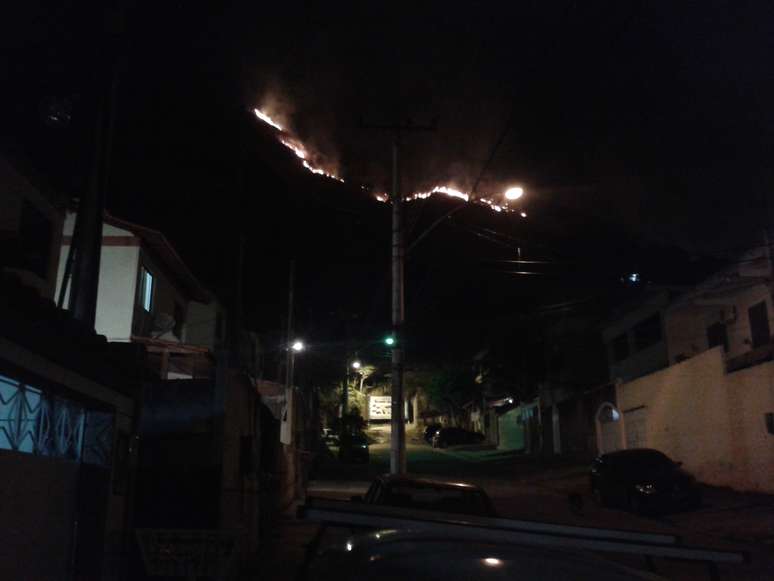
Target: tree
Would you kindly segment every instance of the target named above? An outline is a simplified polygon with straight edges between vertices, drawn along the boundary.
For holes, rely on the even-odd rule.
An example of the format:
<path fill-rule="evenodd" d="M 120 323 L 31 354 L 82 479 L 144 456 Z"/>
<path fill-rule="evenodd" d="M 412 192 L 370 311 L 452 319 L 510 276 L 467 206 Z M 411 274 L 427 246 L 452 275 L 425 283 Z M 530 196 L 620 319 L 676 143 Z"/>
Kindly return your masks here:
<path fill-rule="evenodd" d="M 447 412 L 453 424 L 458 423 L 463 405 L 472 399 L 480 396 L 481 391 L 479 385 L 475 383 L 472 370 L 467 366 L 452 364 L 446 364 L 429 374 L 428 381 L 424 388 L 425 393 L 431 406 L 439 410 Z"/>

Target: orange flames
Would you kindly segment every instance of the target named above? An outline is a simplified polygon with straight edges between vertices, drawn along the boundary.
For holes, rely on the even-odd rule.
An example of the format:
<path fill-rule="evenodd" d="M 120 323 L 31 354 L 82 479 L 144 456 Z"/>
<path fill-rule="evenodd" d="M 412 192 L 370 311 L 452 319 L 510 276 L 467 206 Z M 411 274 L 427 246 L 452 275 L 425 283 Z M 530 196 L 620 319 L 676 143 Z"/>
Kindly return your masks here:
<path fill-rule="evenodd" d="M 302 160 L 302 164 L 309 172 L 342 182 L 343 183 L 343 179 L 311 163 L 309 153 L 301 142 L 292 136 L 277 122 L 268 114 L 254 107 L 253 111 L 257 118 L 281 132 L 281 134 L 278 138 L 281 143 L 292 151 L 298 158 Z"/>
<path fill-rule="evenodd" d="M 421 199 L 426 199 L 434 195 L 438 194 L 453 198 L 461 199 L 465 201 L 485 205 L 496 212 L 509 212 L 514 210 L 503 204 L 499 204 L 489 197 L 485 196 L 474 196 L 470 194 L 448 186 L 436 186 L 429 191 L 415 192 L 407 195 L 404 200 L 408 202 Z M 379 193 L 374 196 L 379 202 L 386 202 L 390 199 L 385 193 Z"/>
<path fill-rule="evenodd" d="M 321 175 L 344 183 L 343 179 L 311 163 L 309 153 L 302 143 L 294 137 L 269 115 L 256 107 L 253 111 L 257 118 L 281 132 L 278 140 L 301 160 L 303 166 L 309 171 L 317 175 Z M 420 199 L 425 199 L 437 194 L 459 199 L 469 202 L 485 205 L 496 212 L 515 211 L 507 205 L 495 202 L 490 196 L 475 196 L 445 185 L 434 187 L 428 191 L 410 193 L 404 200 L 408 202 Z M 376 193 L 375 198 L 381 202 L 389 202 L 389 196 L 384 193 Z M 520 216 L 527 217 L 523 211 Z"/>

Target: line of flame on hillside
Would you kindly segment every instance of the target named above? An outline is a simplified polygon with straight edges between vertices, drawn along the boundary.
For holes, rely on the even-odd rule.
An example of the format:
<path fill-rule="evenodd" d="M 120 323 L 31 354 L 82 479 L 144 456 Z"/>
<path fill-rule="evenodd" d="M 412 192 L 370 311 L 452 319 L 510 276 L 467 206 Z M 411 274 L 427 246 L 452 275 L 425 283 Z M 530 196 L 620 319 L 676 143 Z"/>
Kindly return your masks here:
<path fill-rule="evenodd" d="M 283 129 L 282 125 L 266 113 L 256 108 L 252 110 L 257 118 L 280 131 L 279 142 L 292 151 L 301 160 L 304 167 L 309 171 L 315 174 L 324 176 L 344 183 L 343 179 L 323 169 L 312 164 L 309 159 L 309 153 L 302 143 L 296 138 Z M 489 196 L 474 196 L 448 186 L 436 186 L 429 191 L 411 193 L 405 197 L 405 201 L 409 202 L 414 200 L 425 199 L 437 194 L 460 199 L 469 202 L 485 205 L 496 212 L 509 212 L 515 210 L 505 205 L 497 203 Z M 389 202 L 389 197 L 383 193 L 377 193 L 374 198 L 381 202 Z M 526 213 L 521 212 L 522 217 L 526 217 Z"/>
<path fill-rule="evenodd" d="M 281 134 L 278 138 L 279 142 L 289 149 L 302 161 L 302 165 L 309 171 L 314 174 L 323 176 L 344 183 L 344 180 L 338 176 L 314 164 L 310 159 L 310 154 L 301 142 L 290 134 L 276 121 L 266 113 L 254 107 L 253 111 L 257 118 L 278 130 Z"/>

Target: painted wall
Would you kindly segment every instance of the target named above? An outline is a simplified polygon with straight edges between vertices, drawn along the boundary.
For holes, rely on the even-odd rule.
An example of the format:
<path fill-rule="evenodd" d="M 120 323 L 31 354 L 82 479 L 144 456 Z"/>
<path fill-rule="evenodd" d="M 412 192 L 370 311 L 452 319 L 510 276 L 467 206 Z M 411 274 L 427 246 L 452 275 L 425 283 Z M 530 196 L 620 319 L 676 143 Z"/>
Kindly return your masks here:
<path fill-rule="evenodd" d="M 106 336 L 109 341 L 130 341 L 138 271 L 139 246 L 127 244 L 122 246 L 103 246 L 101 252 L 95 328 L 98 333 Z M 70 247 L 70 242 L 64 242 L 61 246 L 56 289 L 59 294 Z M 131 232 L 105 224 L 103 228 L 103 236 L 119 236 L 129 240 L 139 241 Z M 75 221 L 75 213 L 68 213 L 64 223 L 63 231 L 64 237 L 72 237 Z M 69 290 L 65 297 L 65 305 L 69 299 Z"/>
<path fill-rule="evenodd" d="M 726 375 L 722 347 L 716 347 L 681 363 L 617 387 L 618 408 L 622 413 L 625 439 L 663 451 L 675 460 L 683 462 L 686 469 L 705 483 L 744 490 L 774 492 L 774 435 L 767 433 L 764 413 L 774 412 L 774 363 L 769 362 Z M 627 418 L 637 416 L 637 425 L 627 426 Z"/>
<path fill-rule="evenodd" d="M 191 301 L 188 305 L 186 321 L 184 329 L 184 335 L 181 339 L 187 344 L 206 347 L 212 350 L 224 340 L 227 317 L 225 310 L 215 299 L 214 300 L 208 304 L 195 301 Z M 218 317 L 221 321 L 218 326 Z"/>

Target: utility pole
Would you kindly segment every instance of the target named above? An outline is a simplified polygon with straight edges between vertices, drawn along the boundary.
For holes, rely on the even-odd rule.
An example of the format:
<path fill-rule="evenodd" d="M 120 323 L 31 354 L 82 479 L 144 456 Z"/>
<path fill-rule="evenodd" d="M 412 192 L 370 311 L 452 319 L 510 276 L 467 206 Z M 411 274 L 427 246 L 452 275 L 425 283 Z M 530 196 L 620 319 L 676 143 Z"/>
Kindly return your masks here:
<path fill-rule="evenodd" d="M 68 283 L 70 281 L 69 308 L 74 318 L 92 329 L 95 325 L 102 242 L 103 218 L 110 166 L 119 63 L 123 48 L 121 44 L 124 20 L 124 8 L 119 2 L 117 7 L 107 9 L 104 15 L 104 35 L 101 40 L 100 53 L 101 60 L 96 71 L 96 124 L 94 136 L 94 158 L 89 186 L 79 203 L 76 216 L 76 223 L 61 288 L 59 304 L 63 304 Z"/>
<path fill-rule="evenodd" d="M 378 129 L 390 131 L 393 135 L 392 152 L 392 190 L 391 194 L 392 210 L 391 268 L 392 280 L 392 324 L 394 341 L 392 345 L 391 404 L 391 429 L 390 474 L 406 474 L 405 420 L 404 415 L 404 347 L 405 343 L 404 328 L 405 321 L 404 282 L 405 247 L 403 213 L 403 198 L 400 188 L 400 157 L 401 135 L 406 132 L 426 132 L 435 130 L 435 126 L 420 126 L 410 122 L 393 125 L 363 125 L 368 129 Z"/>
<path fill-rule="evenodd" d="M 294 299 L 295 260 L 291 258 L 289 269 L 288 306 L 286 336 L 286 358 L 285 381 L 286 388 L 290 389 L 293 387 L 294 363 L 294 352 L 291 344 L 293 340 L 293 321 Z"/>
<path fill-rule="evenodd" d="M 404 363 L 404 342 L 403 329 L 405 320 L 404 297 L 404 260 L 405 246 L 403 224 L 403 199 L 400 191 L 399 162 L 400 135 L 397 130 L 393 139 L 392 156 L 392 319 L 393 333 L 396 340 L 392 350 L 391 429 L 390 471 L 393 474 L 406 474 L 406 464 L 403 381 Z"/>

